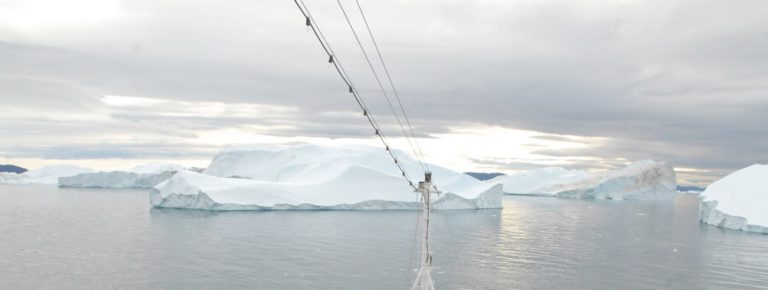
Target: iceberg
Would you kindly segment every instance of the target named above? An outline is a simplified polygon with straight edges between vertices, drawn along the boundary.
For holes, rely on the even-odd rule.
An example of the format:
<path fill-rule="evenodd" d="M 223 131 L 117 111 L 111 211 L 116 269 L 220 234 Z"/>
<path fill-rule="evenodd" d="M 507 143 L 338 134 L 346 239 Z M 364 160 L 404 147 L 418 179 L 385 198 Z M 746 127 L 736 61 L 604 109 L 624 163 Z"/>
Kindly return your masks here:
<path fill-rule="evenodd" d="M 671 165 L 664 161 L 645 160 L 632 163 L 623 169 L 601 173 L 584 180 L 572 183 L 555 185 L 546 189 L 547 192 L 556 192 L 556 196 L 566 198 L 599 199 L 632 200 L 672 200 L 676 193 L 676 175 Z"/>
<path fill-rule="evenodd" d="M 30 170 L 21 174 L 9 173 L 3 173 L 0 177 L 0 183 L 15 184 L 57 184 L 60 177 L 72 176 L 75 175 L 94 171 L 93 169 L 72 165 L 53 165 L 36 169 Z"/>
<path fill-rule="evenodd" d="M 58 183 L 60 187 L 93 188 L 151 188 L 172 177 L 176 172 L 184 169 L 184 167 L 179 165 L 166 163 L 151 163 L 134 167 L 126 170 L 103 172 L 93 172 L 80 174 L 73 176 L 59 178 Z"/>
<path fill-rule="evenodd" d="M 701 194 L 702 201 L 700 209 L 700 220 L 704 223 L 723 228 L 729 229 L 768 234 L 768 165 L 755 164 L 751 166 L 738 170 L 709 185 Z"/>
<path fill-rule="evenodd" d="M 592 174 L 584 171 L 553 167 L 527 171 L 516 175 L 501 176 L 485 182 L 503 184 L 505 193 L 519 195 L 529 195 L 589 199 L 613 199 L 617 200 L 630 199 L 665 200 L 674 198 L 676 186 L 676 179 L 674 169 L 666 162 L 658 162 L 651 160 L 646 160 L 633 163 L 622 169 L 618 170 Z"/>
<path fill-rule="evenodd" d="M 19 174 L 12 172 L 0 172 L 0 184 L 8 184 L 17 183 L 17 180 L 20 178 L 20 174 Z"/>
<path fill-rule="evenodd" d="M 146 163 L 148 164 L 139 165 L 123 171 L 141 174 L 155 174 L 167 172 L 174 172 L 183 170 L 188 169 L 183 166 L 178 164 L 168 163 Z"/>
<path fill-rule="evenodd" d="M 103 172 L 85 173 L 73 176 L 59 178 L 58 183 L 60 187 L 87 188 L 151 188 L 164 181 L 172 177 L 177 172 L 173 171 L 169 171 L 158 173 L 140 173 L 120 171 L 111 171 L 109 172 Z"/>
<path fill-rule="evenodd" d="M 357 210 L 418 209 L 420 205 L 418 196 L 405 181 L 385 151 L 379 148 L 362 146 L 294 145 L 290 146 L 261 146 L 226 150 L 217 155 L 203 173 L 181 171 L 168 180 L 150 189 L 150 202 L 154 207 L 211 210 Z M 502 185 L 483 183 L 467 175 L 434 165 L 429 165 L 435 181 L 443 192 L 433 204 L 433 209 L 474 209 L 501 208 Z M 396 151 L 402 165 L 406 172 L 415 182 L 421 179 L 423 172 L 418 163 L 403 152 Z"/>
<path fill-rule="evenodd" d="M 671 200 L 676 195 L 676 175 L 671 165 L 663 161 L 644 160 L 632 163 L 622 169 L 594 174 L 584 171 L 553 167 L 527 171 L 516 175 L 501 176 L 485 182 L 503 184 L 505 193 L 512 194 L 559 197 L 563 198 L 631 200 L 635 199 L 650 200 Z"/>
<path fill-rule="evenodd" d="M 549 188 L 559 184 L 567 184 L 581 181 L 593 177 L 589 172 L 578 170 L 570 170 L 560 167 L 550 167 L 526 171 L 518 174 L 508 175 L 502 175 L 486 181 L 492 184 L 499 183 L 503 184 L 503 190 L 505 194 L 526 195 L 533 195 L 554 196 L 557 192 L 550 192 Z"/>

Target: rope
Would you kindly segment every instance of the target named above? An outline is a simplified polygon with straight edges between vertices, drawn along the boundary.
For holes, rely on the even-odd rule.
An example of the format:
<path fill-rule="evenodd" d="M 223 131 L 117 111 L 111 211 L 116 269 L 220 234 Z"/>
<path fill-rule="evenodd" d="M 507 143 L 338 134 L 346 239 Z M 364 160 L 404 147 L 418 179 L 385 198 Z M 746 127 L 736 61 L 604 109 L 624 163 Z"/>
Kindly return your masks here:
<path fill-rule="evenodd" d="M 421 147 L 415 135 L 411 124 L 400 98 L 387 67 L 384 61 L 380 50 L 374 37 L 364 13 L 358 0 L 355 0 L 356 4 L 364 22 L 366 28 L 374 46 L 391 88 L 394 94 L 401 111 L 403 115 L 410 132 L 411 136 L 414 140 L 418 152 L 417 156 L 418 156 L 423 160 L 427 170 L 431 171 L 428 164 L 425 160 Z"/>
<path fill-rule="evenodd" d="M 415 190 L 417 188 L 404 169 L 395 152 L 389 148 L 391 148 L 378 124 L 351 80 L 341 65 L 339 58 L 333 52 L 329 43 L 322 34 L 316 20 L 312 17 L 308 9 L 302 0 L 293 0 L 306 20 L 306 25 L 310 27 L 323 49 L 329 57 L 329 62 L 332 63 L 337 72 L 349 89 L 359 107 L 363 110 L 363 114 L 374 129 L 375 134 L 385 147 L 390 156 L 399 170 L 410 186 Z"/>
<path fill-rule="evenodd" d="M 423 171 L 428 171 L 424 161 L 419 153 L 415 148 L 411 140 L 411 136 L 409 136 L 387 92 L 382 83 L 380 78 L 373 65 L 362 43 L 343 6 L 339 0 L 336 1 L 345 19 L 349 26 L 362 53 L 382 92 L 390 109 L 393 114 L 407 141 L 419 163 Z M 398 100 L 399 101 L 402 109 L 402 105 L 398 96 Z M 373 39 L 372 35 L 368 29 L 369 33 Z M 404 116 L 407 120 L 407 116 Z M 405 113 L 403 108 L 403 113 Z M 367 27 L 367 20 L 366 25 Z"/>

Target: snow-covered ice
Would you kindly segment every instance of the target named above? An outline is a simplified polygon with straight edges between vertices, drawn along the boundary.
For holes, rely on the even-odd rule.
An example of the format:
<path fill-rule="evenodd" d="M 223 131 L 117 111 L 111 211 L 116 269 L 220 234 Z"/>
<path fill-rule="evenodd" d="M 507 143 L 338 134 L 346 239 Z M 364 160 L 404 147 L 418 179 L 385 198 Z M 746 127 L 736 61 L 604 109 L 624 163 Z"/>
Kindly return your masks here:
<path fill-rule="evenodd" d="M 96 188 L 151 188 L 162 182 L 168 180 L 177 172 L 173 171 L 169 171 L 158 173 L 139 173 L 120 171 L 110 171 L 108 172 L 102 172 L 86 173 L 68 177 L 61 177 L 58 182 L 60 187 Z"/>
<path fill-rule="evenodd" d="M 674 170 L 667 162 L 661 161 L 646 160 L 633 163 L 622 169 L 599 173 L 589 173 L 585 171 L 571 170 L 560 168 L 547 168 L 530 171 L 515 175 L 498 177 L 486 182 L 491 183 L 503 183 L 505 192 L 515 194 L 527 194 L 568 198 L 597 199 L 612 199 L 616 200 L 633 199 L 656 200 L 668 200 L 673 198 L 676 192 L 676 179 Z"/>
<path fill-rule="evenodd" d="M 529 170 L 521 173 L 510 175 L 502 175 L 486 181 L 485 182 L 493 184 L 498 183 L 503 184 L 503 192 L 511 194 L 540 195 L 553 195 L 556 193 L 548 192 L 548 188 L 558 184 L 566 184 L 581 181 L 593 177 L 589 172 L 578 170 L 571 170 L 560 167 L 549 167 L 539 169 Z"/>
<path fill-rule="evenodd" d="M 5 184 L 16 183 L 16 181 L 20 178 L 20 174 L 15 173 L 11 172 L 0 172 L 0 184 Z"/>
<path fill-rule="evenodd" d="M 290 146 L 263 146 L 226 150 L 217 155 L 203 174 L 186 171 L 181 171 L 169 180 L 158 185 L 150 191 L 150 202 L 154 207 L 214 210 L 334 209 L 376 210 L 381 209 L 415 209 L 419 207 L 418 197 L 403 179 L 386 152 L 381 148 L 364 146 L 294 145 Z M 444 193 L 434 202 L 434 209 L 462 209 L 501 208 L 501 185 L 483 183 L 467 175 L 430 164 L 434 180 Z M 408 175 L 416 182 L 423 178 L 423 172 L 417 162 L 404 153 L 396 151 Z"/>
<path fill-rule="evenodd" d="M 72 165 L 53 165 L 31 170 L 21 174 L 7 173 L 0 175 L 0 183 L 19 184 L 57 184 L 59 177 L 71 176 L 83 173 L 91 172 L 95 171 L 89 168 Z"/>
<path fill-rule="evenodd" d="M 124 170 L 104 172 L 93 172 L 80 174 L 73 176 L 59 178 L 59 186 L 64 187 L 105 188 L 151 188 L 173 176 L 176 172 L 184 169 L 184 167 L 176 164 L 164 163 L 150 163 Z"/>
<path fill-rule="evenodd" d="M 548 192 L 556 192 L 557 197 L 573 198 L 596 199 L 634 200 L 638 199 L 645 200 L 672 200 L 676 193 L 676 175 L 671 165 L 664 161 L 645 160 L 632 163 L 622 169 L 597 174 L 593 177 L 572 183 L 554 185 L 544 190 Z"/>
<path fill-rule="evenodd" d="M 141 174 L 154 173 L 172 172 L 179 171 L 186 169 L 184 166 L 178 164 L 170 163 L 146 163 L 148 164 L 139 165 L 123 171 Z"/>
<path fill-rule="evenodd" d="M 702 222 L 723 228 L 768 234 L 768 165 L 756 164 L 734 172 L 711 184 L 701 193 L 702 201 L 700 216 Z"/>

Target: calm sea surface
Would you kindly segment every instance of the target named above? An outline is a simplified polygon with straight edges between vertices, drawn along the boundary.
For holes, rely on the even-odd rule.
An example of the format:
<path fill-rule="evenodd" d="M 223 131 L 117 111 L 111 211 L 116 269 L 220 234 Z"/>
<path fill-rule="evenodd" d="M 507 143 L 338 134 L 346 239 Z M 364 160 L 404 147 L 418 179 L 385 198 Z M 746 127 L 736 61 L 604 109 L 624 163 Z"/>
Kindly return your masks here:
<path fill-rule="evenodd" d="M 60 189 L 54 186 L 20 185 L 0 185 L 0 289 L 406 289 L 410 286 L 418 248 L 415 244 L 417 213 L 404 211 L 222 212 L 150 209 L 147 191 L 120 190 Z M 536 197 L 505 197 L 503 210 L 458 211 L 435 212 L 433 216 L 433 275 L 437 289 L 768 289 L 768 236 L 724 230 L 698 224 L 698 201 L 696 196 L 680 196 L 673 202 L 586 201 Z"/>

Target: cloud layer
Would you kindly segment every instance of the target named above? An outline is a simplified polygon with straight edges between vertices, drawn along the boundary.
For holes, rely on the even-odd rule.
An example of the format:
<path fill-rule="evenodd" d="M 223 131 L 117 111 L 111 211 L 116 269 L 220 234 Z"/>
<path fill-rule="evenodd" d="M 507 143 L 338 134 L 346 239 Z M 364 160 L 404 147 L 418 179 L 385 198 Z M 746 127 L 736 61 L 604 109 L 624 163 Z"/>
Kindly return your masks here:
<path fill-rule="evenodd" d="M 766 1 L 679 1 L 378 1 L 361 1 L 417 132 L 437 138 L 461 128 L 494 126 L 539 132 L 548 139 L 560 135 L 590 137 L 589 146 L 566 148 L 532 147 L 528 159 L 480 156 L 465 156 L 481 169 L 514 170 L 536 166 L 541 155 L 556 160 L 570 159 L 570 165 L 598 167 L 623 161 L 651 158 L 669 160 L 678 167 L 705 170 L 685 173 L 690 181 L 704 183 L 733 169 L 768 160 L 768 24 Z M 353 103 L 292 1 L 97 1 L 80 0 L 58 8 L 62 16 L 53 17 L 46 1 L 0 4 L 0 47 L 0 132 L 2 157 L 125 158 L 147 155 L 210 154 L 218 144 L 200 145 L 200 135 L 229 129 L 274 137 L 351 138 L 370 136 Z M 363 95 L 390 132 L 396 132 L 386 106 L 334 1 L 308 1 L 309 7 Z M 106 96 L 132 96 L 160 100 L 143 104 L 117 104 Z M 515 143 L 507 137 L 501 133 L 497 142 Z M 353 20 L 361 29 L 359 16 L 353 13 Z M 355 2 L 342 1 L 350 11 Z"/>

